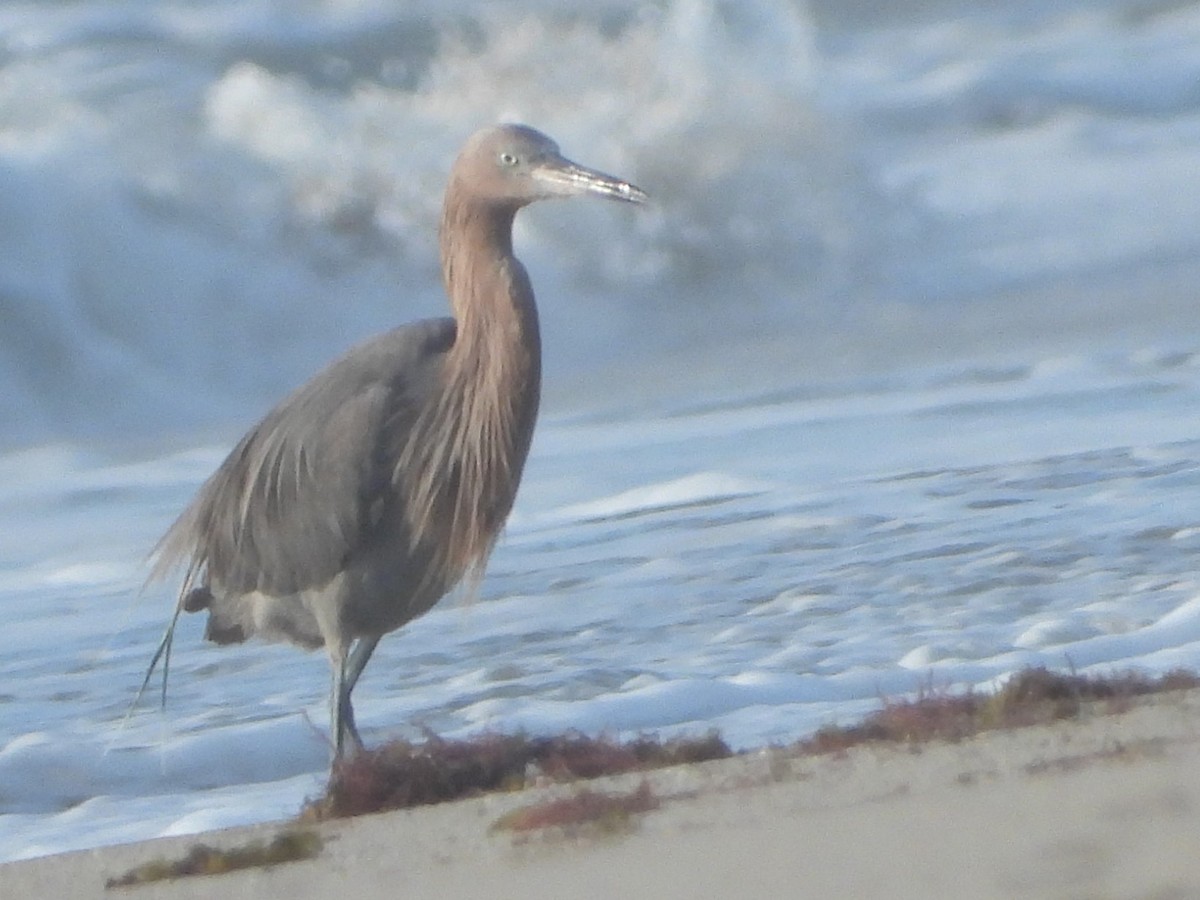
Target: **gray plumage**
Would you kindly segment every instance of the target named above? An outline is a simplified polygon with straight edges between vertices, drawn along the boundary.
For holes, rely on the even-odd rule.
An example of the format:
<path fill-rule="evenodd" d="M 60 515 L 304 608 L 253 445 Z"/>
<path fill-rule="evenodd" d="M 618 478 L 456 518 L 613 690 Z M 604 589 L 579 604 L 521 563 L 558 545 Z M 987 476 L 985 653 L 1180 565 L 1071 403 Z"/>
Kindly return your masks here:
<path fill-rule="evenodd" d="M 549 138 L 526 126 L 506 125 L 483 130 L 471 137 L 454 163 L 446 190 L 440 234 L 443 281 L 455 318 L 426 320 L 394 329 L 351 350 L 282 402 L 243 438 L 159 542 L 152 579 L 182 564 L 186 569 L 176 610 L 142 683 L 143 692 L 161 659 L 165 694 L 171 642 L 179 612 L 209 611 L 206 638 L 219 643 L 241 642 L 253 636 L 327 650 L 332 669 L 331 725 L 336 754 L 360 745 L 349 696 L 381 636 L 423 614 L 462 579 L 479 579 L 515 499 L 534 428 L 540 396 L 541 352 L 537 310 L 527 272 L 512 253 L 512 221 L 519 208 L 540 199 L 589 193 L 642 203 L 645 192 L 616 178 L 570 163 Z"/>

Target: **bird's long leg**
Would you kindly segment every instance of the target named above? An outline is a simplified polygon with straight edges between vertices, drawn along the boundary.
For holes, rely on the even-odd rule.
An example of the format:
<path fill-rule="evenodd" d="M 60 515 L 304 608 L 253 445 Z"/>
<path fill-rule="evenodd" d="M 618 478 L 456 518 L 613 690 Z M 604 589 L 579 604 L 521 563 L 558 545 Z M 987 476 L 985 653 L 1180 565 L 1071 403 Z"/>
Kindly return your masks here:
<path fill-rule="evenodd" d="M 333 680 L 330 701 L 330 734 L 335 743 L 334 750 L 335 760 L 342 758 L 348 749 L 356 751 L 362 748 L 362 743 L 355 726 L 353 710 L 350 700 L 350 693 L 346 686 L 347 660 L 344 658 L 333 663 Z"/>
<path fill-rule="evenodd" d="M 360 638 L 350 652 L 346 665 L 346 687 L 347 697 L 352 692 L 362 672 L 369 660 L 381 638 L 380 634 Z"/>
<path fill-rule="evenodd" d="M 351 696 L 355 685 L 379 641 L 381 636 L 367 636 L 359 639 L 350 652 L 339 661 L 334 661 L 334 681 L 331 699 L 331 732 L 335 740 L 335 754 L 339 759 L 348 750 L 355 753 L 364 747 L 356 726 Z"/>

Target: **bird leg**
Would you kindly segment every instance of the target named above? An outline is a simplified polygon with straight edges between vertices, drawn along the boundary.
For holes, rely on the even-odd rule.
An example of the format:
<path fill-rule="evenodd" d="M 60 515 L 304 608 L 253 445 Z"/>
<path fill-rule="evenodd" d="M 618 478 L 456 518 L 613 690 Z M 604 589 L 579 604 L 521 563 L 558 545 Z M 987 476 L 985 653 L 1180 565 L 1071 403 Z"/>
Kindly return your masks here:
<path fill-rule="evenodd" d="M 346 662 L 346 688 L 347 696 L 352 691 L 381 638 L 380 634 L 360 637 L 352 649 Z"/>
<path fill-rule="evenodd" d="M 340 758 L 348 751 L 357 752 L 363 749 L 363 743 L 356 727 L 351 694 L 362 672 L 379 641 L 381 636 L 368 636 L 358 639 L 350 653 L 334 664 L 334 683 L 330 702 L 331 708 L 331 735 L 335 741 L 335 758 Z"/>
<path fill-rule="evenodd" d="M 346 677 L 346 662 L 344 658 L 340 663 L 335 664 L 333 682 L 330 700 L 331 718 L 331 737 L 334 741 L 334 760 L 343 758 L 347 751 L 356 752 L 362 749 L 363 745 L 355 725 L 352 705 Z"/>

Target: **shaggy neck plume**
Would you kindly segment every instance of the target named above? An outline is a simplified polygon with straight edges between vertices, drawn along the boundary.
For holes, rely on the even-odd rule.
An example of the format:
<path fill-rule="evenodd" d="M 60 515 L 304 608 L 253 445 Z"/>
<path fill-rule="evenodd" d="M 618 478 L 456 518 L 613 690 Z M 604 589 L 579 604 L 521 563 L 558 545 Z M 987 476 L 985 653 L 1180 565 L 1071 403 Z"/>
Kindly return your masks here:
<path fill-rule="evenodd" d="M 429 521 L 439 522 L 452 570 L 481 573 L 495 538 L 514 502 L 533 431 L 540 396 L 541 350 L 537 311 L 526 271 L 512 253 L 512 227 L 517 204 L 458 203 L 452 186 L 448 193 L 441 229 L 441 252 L 445 288 L 458 325 L 455 343 L 445 358 L 443 377 L 446 386 L 435 414 L 440 449 L 429 471 L 431 481 L 427 482 Z"/>

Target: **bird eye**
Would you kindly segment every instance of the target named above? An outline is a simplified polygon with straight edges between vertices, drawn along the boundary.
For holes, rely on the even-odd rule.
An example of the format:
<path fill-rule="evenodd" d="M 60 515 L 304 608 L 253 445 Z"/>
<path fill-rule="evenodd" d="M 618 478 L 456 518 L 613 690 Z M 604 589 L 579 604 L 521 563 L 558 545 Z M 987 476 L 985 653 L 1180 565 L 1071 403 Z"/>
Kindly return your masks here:
<path fill-rule="evenodd" d="M 510 152 L 505 151 L 499 154 L 499 160 L 502 165 L 506 167 L 511 167 L 516 165 L 518 161 L 517 156 Z"/>

